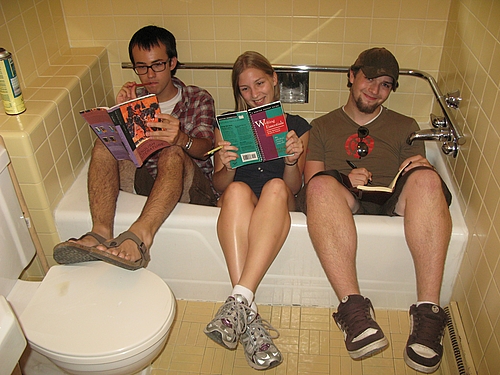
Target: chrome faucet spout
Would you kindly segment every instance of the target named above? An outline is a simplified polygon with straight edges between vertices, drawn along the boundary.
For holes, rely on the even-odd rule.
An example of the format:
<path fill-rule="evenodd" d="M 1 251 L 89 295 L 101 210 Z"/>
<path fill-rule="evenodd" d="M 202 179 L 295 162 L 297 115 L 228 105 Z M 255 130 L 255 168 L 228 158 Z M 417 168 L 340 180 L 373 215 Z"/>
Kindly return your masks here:
<path fill-rule="evenodd" d="M 435 129 L 425 129 L 413 132 L 409 135 L 406 142 L 410 145 L 412 144 L 414 140 L 425 140 L 446 141 L 450 141 L 452 138 L 452 134 L 449 128 L 439 128 Z"/>

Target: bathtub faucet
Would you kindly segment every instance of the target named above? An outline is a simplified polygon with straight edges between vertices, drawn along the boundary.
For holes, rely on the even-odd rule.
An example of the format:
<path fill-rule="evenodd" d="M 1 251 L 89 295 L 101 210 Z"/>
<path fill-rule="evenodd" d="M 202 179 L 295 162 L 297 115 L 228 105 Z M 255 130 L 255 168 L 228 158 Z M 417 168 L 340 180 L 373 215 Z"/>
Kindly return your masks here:
<path fill-rule="evenodd" d="M 456 158 L 459 148 L 459 139 L 448 124 L 446 117 L 438 117 L 431 113 L 431 123 L 434 128 L 432 129 L 424 129 L 413 132 L 407 137 L 407 142 L 410 146 L 414 140 L 431 140 L 443 142 L 442 147 L 443 154 L 451 154 Z"/>
<path fill-rule="evenodd" d="M 452 140 L 452 134 L 449 128 L 445 127 L 446 128 L 426 129 L 416 131 L 410 134 L 407 139 L 407 142 L 410 146 L 414 140 L 428 140 L 443 141 L 448 141 Z"/>

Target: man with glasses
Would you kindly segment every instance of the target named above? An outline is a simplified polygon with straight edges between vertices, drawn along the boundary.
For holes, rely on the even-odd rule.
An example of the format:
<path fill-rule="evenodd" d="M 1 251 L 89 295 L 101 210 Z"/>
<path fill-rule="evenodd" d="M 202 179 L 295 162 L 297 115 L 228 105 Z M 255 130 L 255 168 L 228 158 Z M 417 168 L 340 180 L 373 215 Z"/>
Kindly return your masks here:
<path fill-rule="evenodd" d="M 346 347 L 352 359 L 360 359 L 374 354 L 388 347 L 388 340 L 375 320 L 371 301 L 361 295 L 356 272 L 356 258 L 357 236 L 353 214 L 404 215 L 405 236 L 414 261 L 417 284 L 417 302 L 410 307 L 411 332 L 404 351 L 405 362 L 415 370 L 430 373 L 438 368 L 442 354 L 441 340 L 448 316 L 438 304 L 445 260 L 452 227 L 448 207 L 451 202 L 451 196 L 445 184 L 425 157 L 424 143 L 418 142 L 409 145 L 406 141 L 409 134 L 419 128 L 414 119 L 381 106 L 398 86 L 399 66 L 394 56 L 385 48 L 372 48 L 361 53 L 348 72 L 349 97 L 344 106 L 312 121 L 308 153 L 304 175 L 307 184 L 298 197 L 298 205 L 307 216 L 308 229 L 311 240 L 330 283 L 341 302 L 333 318 L 344 334 Z M 361 185 L 388 186 L 395 175 L 409 162 L 397 183 L 394 192 L 373 198 L 372 194 L 362 193 L 355 187 Z"/>
<path fill-rule="evenodd" d="M 157 115 L 158 123 L 154 123 L 154 130 L 146 135 L 169 142 L 169 146 L 153 154 L 142 167 L 137 169 L 128 161 L 117 162 L 100 140 L 96 140 L 92 153 L 88 175 L 89 202 L 92 219 L 92 230 L 81 237 L 61 243 L 54 248 L 54 259 L 59 263 L 65 264 L 99 259 L 121 267 L 133 270 L 147 266 L 149 259 L 149 250 L 156 232 L 172 211 L 178 202 L 213 205 L 217 202 L 211 185 L 212 163 L 204 154 L 214 146 L 215 109 L 213 99 L 207 91 L 195 86 L 187 86 L 174 76 L 178 62 L 175 37 L 166 29 L 155 26 L 147 26 L 135 32 L 129 44 L 129 55 L 135 71 L 147 93 L 156 94 L 162 114 Z M 133 166 L 131 178 L 136 193 L 149 196 L 140 215 L 127 231 L 114 238 L 113 227 L 119 189 L 124 187 L 124 176 Z M 123 85 L 116 98 L 117 104 L 136 98 L 137 82 L 128 82 Z"/>

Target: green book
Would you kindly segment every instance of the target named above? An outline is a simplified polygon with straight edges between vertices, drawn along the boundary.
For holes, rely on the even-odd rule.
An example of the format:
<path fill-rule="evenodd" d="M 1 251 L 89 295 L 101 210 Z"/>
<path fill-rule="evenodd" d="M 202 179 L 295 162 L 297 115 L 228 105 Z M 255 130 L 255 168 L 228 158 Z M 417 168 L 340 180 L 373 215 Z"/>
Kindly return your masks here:
<path fill-rule="evenodd" d="M 281 102 L 277 101 L 272 103 L 242 111 L 229 113 L 217 116 L 218 125 L 223 139 L 229 141 L 233 145 L 237 147 L 238 158 L 230 163 L 232 168 L 237 168 L 243 165 L 262 162 L 280 158 L 287 156 L 286 149 L 286 136 L 288 132 L 288 128 L 282 106 Z"/>

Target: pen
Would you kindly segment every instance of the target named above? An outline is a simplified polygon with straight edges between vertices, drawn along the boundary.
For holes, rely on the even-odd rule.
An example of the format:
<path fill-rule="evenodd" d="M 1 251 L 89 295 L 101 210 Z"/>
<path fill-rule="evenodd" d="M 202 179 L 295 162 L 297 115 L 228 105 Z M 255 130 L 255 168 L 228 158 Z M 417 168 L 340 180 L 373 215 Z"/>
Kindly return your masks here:
<path fill-rule="evenodd" d="M 220 148 L 221 150 L 223 146 L 219 146 L 205 153 L 204 156 L 211 155 L 220 150 Z"/>
<path fill-rule="evenodd" d="M 353 169 L 355 169 L 358 167 L 351 161 L 346 159 L 347 164 Z M 367 185 L 371 185 L 371 180 L 368 180 Z"/>
<path fill-rule="evenodd" d="M 356 169 L 357 167 L 354 163 L 349 160 L 346 160 L 347 164 L 353 169 Z"/>

